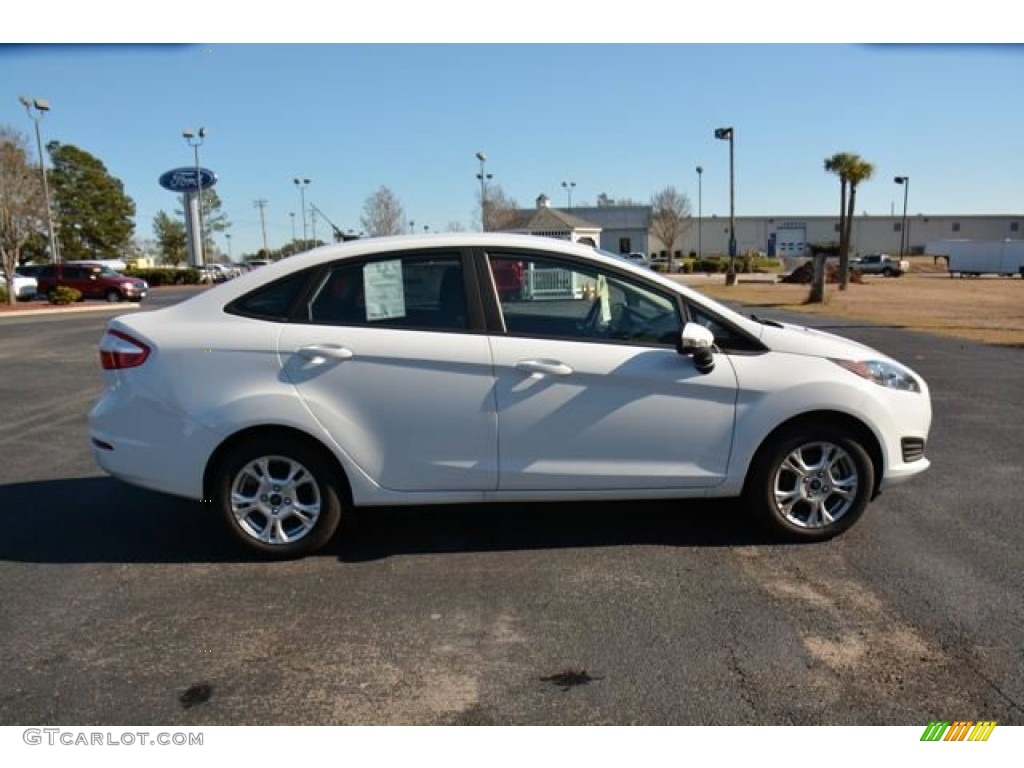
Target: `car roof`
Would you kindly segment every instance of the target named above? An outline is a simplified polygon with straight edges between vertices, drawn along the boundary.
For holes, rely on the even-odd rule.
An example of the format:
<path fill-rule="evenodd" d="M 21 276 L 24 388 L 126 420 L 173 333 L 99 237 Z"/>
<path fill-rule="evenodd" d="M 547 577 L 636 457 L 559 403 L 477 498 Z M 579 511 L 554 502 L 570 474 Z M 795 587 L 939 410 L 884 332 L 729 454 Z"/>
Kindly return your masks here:
<path fill-rule="evenodd" d="M 686 286 L 630 260 L 601 252 L 593 246 L 570 242 L 562 239 L 526 234 L 493 232 L 479 233 L 436 233 L 365 238 L 323 246 L 279 260 L 214 287 L 183 302 L 161 311 L 167 311 L 188 306 L 208 308 L 222 307 L 256 288 L 297 271 L 337 260 L 366 257 L 388 252 L 474 248 L 527 250 L 537 253 L 548 251 L 553 255 L 570 254 L 635 274 L 650 282 L 656 282 L 677 293 L 692 297 L 746 326 L 749 322 L 735 311 Z"/>

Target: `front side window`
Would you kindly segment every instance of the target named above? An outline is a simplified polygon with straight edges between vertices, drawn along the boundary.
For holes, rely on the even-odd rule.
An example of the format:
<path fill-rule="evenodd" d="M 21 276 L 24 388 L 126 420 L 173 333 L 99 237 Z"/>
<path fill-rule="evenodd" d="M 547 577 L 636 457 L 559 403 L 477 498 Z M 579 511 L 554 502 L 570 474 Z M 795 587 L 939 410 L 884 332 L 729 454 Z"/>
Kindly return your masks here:
<path fill-rule="evenodd" d="M 458 256 L 395 256 L 354 264 L 339 263 L 330 269 L 312 294 L 307 309 L 308 321 L 319 324 L 373 326 L 422 330 L 468 330 L 469 324 L 461 261 Z"/>
<path fill-rule="evenodd" d="M 674 346 L 682 328 L 675 298 L 647 287 L 639 282 L 599 268 L 551 259 L 499 254 L 491 254 L 489 260 L 508 335 L 546 337 L 584 341 L 619 341 L 645 345 Z"/>

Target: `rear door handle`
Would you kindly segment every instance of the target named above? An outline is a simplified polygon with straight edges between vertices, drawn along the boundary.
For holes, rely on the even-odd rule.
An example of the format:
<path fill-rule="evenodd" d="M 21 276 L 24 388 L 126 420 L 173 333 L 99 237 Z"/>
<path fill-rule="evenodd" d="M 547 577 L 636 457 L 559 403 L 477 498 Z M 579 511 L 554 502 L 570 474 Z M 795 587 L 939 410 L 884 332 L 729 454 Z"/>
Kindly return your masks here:
<path fill-rule="evenodd" d="M 347 360 L 354 357 L 354 353 L 349 349 L 341 345 L 329 344 L 314 344 L 301 347 L 297 350 L 297 354 L 316 364 L 324 363 L 327 359 L 340 360 Z"/>
<path fill-rule="evenodd" d="M 574 372 L 571 367 L 557 360 L 545 359 L 535 359 L 531 360 L 524 360 L 517 363 L 515 367 L 519 371 L 532 374 L 564 376 L 570 375 Z"/>

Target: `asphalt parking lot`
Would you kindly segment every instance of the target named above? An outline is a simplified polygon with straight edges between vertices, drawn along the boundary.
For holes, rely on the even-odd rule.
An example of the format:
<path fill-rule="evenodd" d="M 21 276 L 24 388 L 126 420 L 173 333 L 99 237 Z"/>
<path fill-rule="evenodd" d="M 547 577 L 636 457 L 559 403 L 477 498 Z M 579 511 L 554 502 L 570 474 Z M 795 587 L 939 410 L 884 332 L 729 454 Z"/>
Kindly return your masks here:
<path fill-rule="evenodd" d="M 935 418 L 928 454 L 934 466 L 922 477 L 882 494 L 856 528 L 826 545 L 781 546 L 761 538 L 733 502 L 489 505 L 366 512 L 321 554 L 298 562 L 264 563 L 241 553 L 204 506 L 132 488 L 106 477 L 94 465 L 88 448 L 86 413 L 102 387 L 95 345 L 111 312 L 0 319 L 0 632 L 0 725 L 429 724 L 925 724 L 934 719 L 992 720 L 1024 725 L 1024 546 L 1020 481 L 1024 464 L 1024 352 L 825 318 L 759 314 L 821 326 L 870 344 L 914 367 L 931 385 Z M 182 289 L 155 294 L 139 312 L 189 294 Z"/>

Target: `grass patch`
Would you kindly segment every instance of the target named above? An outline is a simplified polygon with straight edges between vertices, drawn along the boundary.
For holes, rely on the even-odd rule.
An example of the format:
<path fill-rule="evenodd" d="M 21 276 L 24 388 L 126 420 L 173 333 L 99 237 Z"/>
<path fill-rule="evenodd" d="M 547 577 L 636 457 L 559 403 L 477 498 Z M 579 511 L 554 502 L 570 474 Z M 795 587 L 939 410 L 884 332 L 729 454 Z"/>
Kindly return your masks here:
<path fill-rule="evenodd" d="M 739 284 L 729 287 L 722 284 L 700 284 L 693 287 L 714 298 L 738 302 L 750 307 L 776 308 L 809 314 L 824 314 L 1000 345 L 1024 348 L 1024 280 L 1013 278 L 950 279 L 942 272 L 912 274 L 897 279 L 869 278 L 862 284 L 849 284 L 847 291 L 839 291 L 837 286 L 829 285 L 826 290 L 827 304 L 805 304 L 809 291 L 809 286 L 778 284 Z"/>

